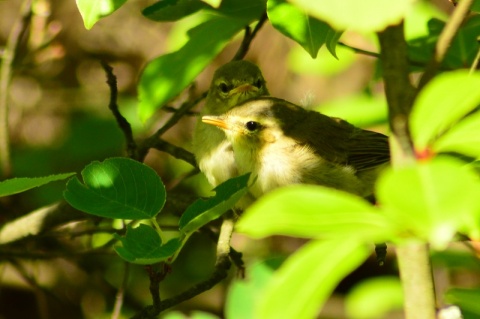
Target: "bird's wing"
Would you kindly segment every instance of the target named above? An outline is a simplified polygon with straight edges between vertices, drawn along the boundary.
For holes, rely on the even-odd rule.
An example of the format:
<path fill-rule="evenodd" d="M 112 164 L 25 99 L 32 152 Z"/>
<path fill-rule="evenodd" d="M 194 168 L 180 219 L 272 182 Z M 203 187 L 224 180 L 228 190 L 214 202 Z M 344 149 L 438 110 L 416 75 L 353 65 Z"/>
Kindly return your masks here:
<path fill-rule="evenodd" d="M 351 166 L 357 171 L 367 170 L 389 161 L 390 157 L 388 137 L 382 134 L 376 132 L 360 129 L 345 121 L 337 118 L 332 118 L 317 112 L 309 111 L 305 115 L 301 120 L 290 127 L 287 134 L 296 139 L 299 144 L 307 145 L 323 158 L 334 163 Z"/>
<path fill-rule="evenodd" d="M 390 160 L 390 150 L 389 148 L 388 137 L 382 134 L 375 132 L 356 128 L 354 134 L 349 140 L 347 164 L 353 166 L 358 171 L 367 170 L 385 163 Z"/>

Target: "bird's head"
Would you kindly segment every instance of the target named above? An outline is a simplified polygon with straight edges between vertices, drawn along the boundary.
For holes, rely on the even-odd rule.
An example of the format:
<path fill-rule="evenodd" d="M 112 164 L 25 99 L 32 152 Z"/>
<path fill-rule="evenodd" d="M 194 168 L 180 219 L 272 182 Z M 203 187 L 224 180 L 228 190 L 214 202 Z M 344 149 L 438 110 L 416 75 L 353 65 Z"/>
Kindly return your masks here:
<path fill-rule="evenodd" d="M 250 62 L 241 60 L 230 62 L 219 68 L 215 73 L 208 93 L 205 111 L 210 114 L 220 114 L 225 112 L 232 107 L 249 99 L 269 94 L 266 87 L 266 83 L 260 70 L 256 65 Z"/>
<path fill-rule="evenodd" d="M 227 138 L 236 149 L 242 149 L 259 150 L 263 145 L 274 142 L 282 138 L 284 123 L 286 119 L 279 117 L 276 111 L 278 107 L 277 99 L 267 97 L 250 100 L 236 107 L 221 115 L 207 115 L 202 117 L 202 121 L 207 124 L 213 125 L 221 129 L 225 132 Z"/>

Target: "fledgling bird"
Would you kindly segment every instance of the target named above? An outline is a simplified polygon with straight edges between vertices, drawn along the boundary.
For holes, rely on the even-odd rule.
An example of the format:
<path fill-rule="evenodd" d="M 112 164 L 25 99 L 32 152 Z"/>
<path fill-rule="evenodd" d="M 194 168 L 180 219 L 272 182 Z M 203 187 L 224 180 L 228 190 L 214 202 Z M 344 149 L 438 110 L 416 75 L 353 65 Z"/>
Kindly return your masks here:
<path fill-rule="evenodd" d="M 220 115 L 206 115 L 201 118 L 203 122 L 217 127 L 223 130 L 228 140 L 232 144 L 235 160 L 239 174 L 250 172 L 256 180 L 249 190 L 252 196 L 257 198 L 277 187 L 298 183 L 317 184 L 335 188 L 365 197 L 372 195 L 374 182 L 381 168 L 387 165 L 390 157 L 388 139 L 385 135 L 371 131 L 360 129 L 343 120 L 330 117 L 314 111 L 310 111 L 284 100 L 271 97 L 262 97 L 247 101 Z"/>
<path fill-rule="evenodd" d="M 201 114 L 219 115 L 224 113 L 234 106 L 249 99 L 265 95 L 269 95 L 264 78 L 259 68 L 254 64 L 250 62 L 241 60 L 229 62 L 216 70 L 211 83 L 206 100 L 205 106 Z M 238 175 L 232 148 L 230 143 L 226 138 L 224 133 L 212 126 L 202 122 L 201 117 L 198 117 L 193 137 L 193 151 L 200 169 L 205 175 L 211 185 L 216 186 L 225 181 Z"/>

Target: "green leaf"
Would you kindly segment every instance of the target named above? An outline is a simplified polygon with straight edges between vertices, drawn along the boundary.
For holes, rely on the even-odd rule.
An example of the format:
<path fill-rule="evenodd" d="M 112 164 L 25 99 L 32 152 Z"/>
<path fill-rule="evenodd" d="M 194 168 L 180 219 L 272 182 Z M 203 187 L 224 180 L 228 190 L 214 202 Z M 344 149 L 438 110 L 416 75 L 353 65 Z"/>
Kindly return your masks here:
<path fill-rule="evenodd" d="M 326 115 L 341 118 L 359 127 L 366 127 L 381 124 L 385 124 L 387 121 L 387 104 L 385 96 L 373 96 L 361 93 L 360 94 L 341 98 L 337 100 L 334 100 L 324 103 L 319 107 L 316 110 Z"/>
<path fill-rule="evenodd" d="M 410 127 L 414 143 L 417 150 L 423 150 L 429 147 L 435 139 L 449 128 L 456 122 L 477 107 L 480 102 L 480 73 L 469 74 L 468 71 L 460 70 L 441 74 L 432 80 L 420 93 L 415 103 L 410 116 Z"/>
<path fill-rule="evenodd" d="M 393 231 L 387 220 L 380 214 L 376 208 L 361 198 L 348 193 L 325 187 L 313 185 L 293 185 L 272 191 L 258 200 L 243 213 L 236 225 L 237 231 L 248 235 L 257 238 L 273 235 L 284 235 L 300 237 L 329 238 L 361 238 L 365 240 L 376 241 L 384 240 Z"/>
<path fill-rule="evenodd" d="M 138 227 L 133 228 L 129 224 L 125 237 L 115 236 L 122 244 L 122 246 L 116 246 L 115 249 L 119 256 L 125 260 L 132 263 L 145 265 L 148 264 L 152 264 L 167 260 L 181 247 L 181 241 L 177 238 L 172 239 L 166 243 L 162 245 L 162 241 L 158 233 L 151 227 L 141 223 Z"/>
<path fill-rule="evenodd" d="M 86 29 L 91 29 L 96 22 L 102 18 L 111 14 L 123 5 L 127 0 L 76 0 L 77 6 L 83 19 L 84 23 Z"/>
<path fill-rule="evenodd" d="M 225 317 L 231 319 L 235 319 L 254 318 L 254 311 L 257 301 L 261 299 L 263 295 L 263 291 L 273 274 L 281 262 L 281 258 L 276 258 L 260 262 L 256 262 L 248 267 L 248 277 L 246 278 L 236 279 L 230 284 L 225 307 Z"/>
<path fill-rule="evenodd" d="M 274 275 L 265 290 L 256 312 L 256 318 L 268 319 L 289 318 L 314 318 L 337 284 L 348 274 L 362 263 L 369 255 L 368 249 L 354 240 L 345 239 L 339 240 L 322 241 L 318 240 L 309 242 L 294 254 L 290 256 Z"/>
<path fill-rule="evenodd" d="M 479 209 L 478 194 L 480 194 L 480 185 L 477 175 L 456 159 L 445 157 L 438 157 L 431 161 L 418 163 L 414 166 L 393 168 L 388 169 L 378 178 L 376 195 L 381 209 L 396 223 L 404 229 L 404 233 L 410 233 L 414 236 L 428 241 L 434 245 L 441 248 L 451 239 L 457 231 L 478 232 L 479 226 Z"/>
<path fill-rule="evenodd" d="M 364 1 L 352 0 L 320 1 L 302 0 L 291 0 L 290 2 L 296 5 L 307 12 L 307 14 L 314 16 L 319 19 L 326 22 L 337 30 L 349 29 L 360 32 L 380 31 L 389 25 L 399 23 L 411 7 L 414 1 L 408 0 L 384 1 L 386 0 L 362 0 Z"/>
<path fill-rule="evenodd" d="M 161 56 L 151 61 L 143 71 L 139 83 L 139 115 L 142 121 L 148 120 L 153 114 L 158 109 L 185 89 L 211 61 L 225 46 L 231 38 L 245 27 L 249 22 L 245 20 L 222 17 L 218 17 L 205 22 L 189 31 L 190 40 L 178 51 Z"/>
<path fill-rule="evenodd" d="M 39 177 L 29 178 L 25 177 L 8 179 L 0 182 L 0 197 L 20 193 L 26 191 L 30 189 L 44 185 L 51 182 L 65 179 L 75 174 L 74 172 L 72 173 L 68 173 L 51 175 L 43 177 Z"/>
<path fill-rule="evenodd" d="M 143 10 L 142 13 L 145 17 L 155 21 L 176 21 L 181 19 L 202 9 L 210 7 L 204 2 L 199 0 L 161 0 Z"/>
<path fill-rule="evenodd" d="M 396 277 L 378 277 L 376 278 L 366 280 L 355 286 L 348 294 L 346 298 L 346 311 L 348 315 L 348 318 L 359 319 L 384 318 L 390 310 L 401 310 L 403 305 L 403 293 L 400 280 Z"/>
<path fill-rule="evenodd" d="M 435 152 L 455 152 L 480 159 L 480 110 L 475 113 L 467 117 L 454 126 L 433 143 L 433 148 Z"/>
<path fill-rule="evenodd" d="M 234 206 L 242 196 L 246 194 L 250 173 L 230 179 L 221 184 L 214 189 L 216 195 L 206 200 L 200 199 L 196 201 L 186 209 L 179 221 L 179 229 L 185 234 L 191 233 L 197 230 L 209 222 L 219 217 L 228 210 L 234 207 Z"/>
<path fill-rule="evenodd" d="M 292 39 L 302 46 L 310 55 L 312 58 L 316 58 L 318 51 L 322 45 L 326 43 L 328 38 L 330 38 L 337 33 L 327 24 L 317 19 L 311 17 L 304 11 L 289 3 L 284 0 L 269 0 L 267 3 L 267 13 L 270 21 L 276 29 L 286 36 Z"/>
<path fill-rule="evenodd" d="M 480 305 L 478 301 L 480 298 L 480 289 L 472 289 L 456 288 L 448 290 L 445 296 L 446 301 L 450 304 L 458 305 L 463 311 L 467 311 L 480 317 Z"/>
<path fill-rule="evenodd" d="M 102 217 L 124 219 L 148 219 L 154 217 L 163 207 L 166 197 L 165 188 L 160 178 L 153 169 L 139 162 L 126 158 L 111 158 L 101 162 L 95 161 L 85 167 L 82 174 L 84 184 L 81 183 L 77 177 L 70 179 L 63 196 L 71 206 L 84 212 Z"/>

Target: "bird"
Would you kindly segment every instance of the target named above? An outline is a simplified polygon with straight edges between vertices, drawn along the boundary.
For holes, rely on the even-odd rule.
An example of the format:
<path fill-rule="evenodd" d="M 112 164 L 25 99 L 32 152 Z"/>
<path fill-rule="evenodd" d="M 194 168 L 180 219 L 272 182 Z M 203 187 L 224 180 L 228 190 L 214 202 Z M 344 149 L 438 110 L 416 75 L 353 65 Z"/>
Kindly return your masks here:
<path fill-rule="evenodd" d="M 224 133 L 213 127 L 202 122 L 201 116 L 206 114 L 213 115 L 219 115 L 224 113 L 236 105 L 252 98 L 269 95 L 265 80 L 259 67 L 253 63 L 245 60 L 232 61 L 222 66 L 215 71 L 206 99 L 205 105 L 200 117 L 198 117 L 193 136 L 192 147 L 199 168 L 204 174 L 211 185 L 215 187 L 229 179 L 238 175 L 232 148 L 230 143 L 226 138 Z"/>
<path fill-rule="evenodd" d="M 222 114 L 203 115 L 202 122 L 223 130 L 232 147 L 236 166 L 239 174 L 251 173 L 252 184 L 248 192 L 256 199 L 276 188 L 292 184 L 314 184 L 330 187 L 368 198 L 373 195 L 373 185 L 381 169 L 389 164 L 390 156 L 388 137 L 383 134 L 359 128 L 339 118 L 330 117 L 315 111 L 309 110 L 285 100 L 273 97 L 259 97 L 245 101 Z"/>

